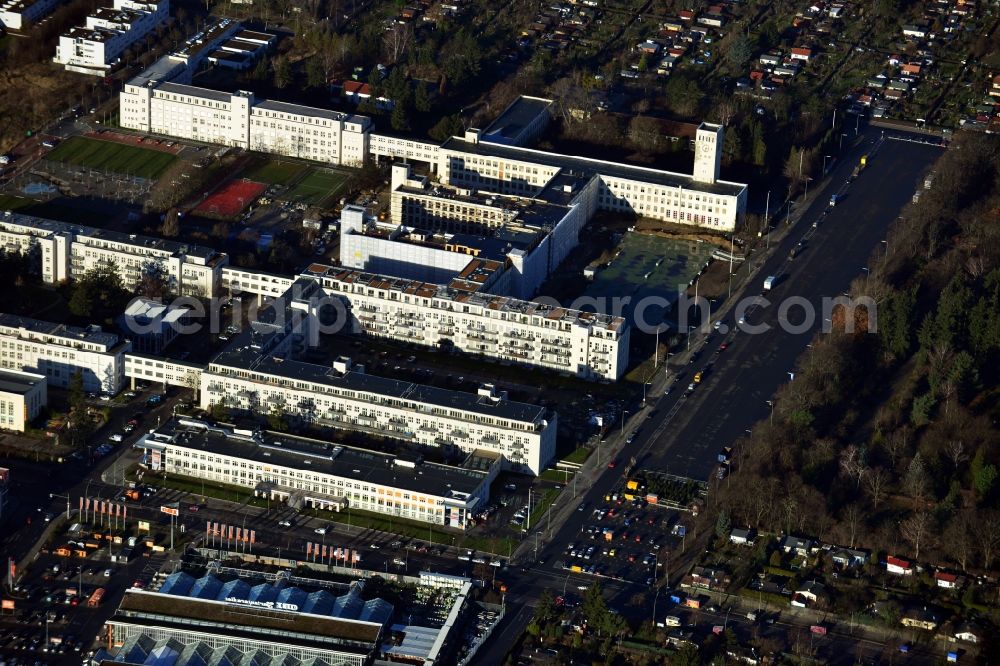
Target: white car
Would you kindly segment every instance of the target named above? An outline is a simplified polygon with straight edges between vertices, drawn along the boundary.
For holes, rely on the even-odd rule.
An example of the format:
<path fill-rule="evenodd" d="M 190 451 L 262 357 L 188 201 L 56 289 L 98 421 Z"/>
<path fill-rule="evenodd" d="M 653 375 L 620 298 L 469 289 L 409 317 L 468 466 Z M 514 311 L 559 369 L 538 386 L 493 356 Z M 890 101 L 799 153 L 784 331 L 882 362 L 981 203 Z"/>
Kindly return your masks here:
<path fill-rule="evenodd" d="M 278 525 L 284 527 L 288 528 L 292 527 L 292 525 L 291 521 L 287 520 L 281 520 L 283 521 L 279 521 Z"/>
<path fill-rule="evenodd" d="M 120 433 L 115 433 L 110 436 L 108 440 L 118 443 L 122 442 L 124 439 L 124 435 Z"/>
<path fill-rule="evenodd" d="M 314 529 L 315 534 L 324 535 L 327 533 L 327 528 L 323 527 L 319 528 Z"/>

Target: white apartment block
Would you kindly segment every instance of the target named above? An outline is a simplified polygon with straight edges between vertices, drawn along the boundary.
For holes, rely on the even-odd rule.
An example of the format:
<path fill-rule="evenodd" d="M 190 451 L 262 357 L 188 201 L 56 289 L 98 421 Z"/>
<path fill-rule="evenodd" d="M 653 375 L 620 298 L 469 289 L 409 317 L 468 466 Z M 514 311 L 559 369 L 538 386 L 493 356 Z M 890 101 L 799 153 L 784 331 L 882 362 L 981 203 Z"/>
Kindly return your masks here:
<path fill-rule="evenodd" d="M 416 282 L 314 264 L 304 274 L 318 280 L 327 294 L 342 296 L 350 308 L 350 319 L 355 331 L 433 348 L 452 349 L 509 363 L 542 368 L 589 379 L 617 380 L 625 373 L 628 361 L 630 330 L 624 318 L 581 311 L 446 286 Z"/>
<path fill-rule="evenodd" d="M 8 29 L 23 30 L 51 12 L 60 4 L 61 0 L 7 0 L 0 3 L 0 27 Z"/>
<path fill-rule="evenodd" d="M 141 131 L 312 160 L 338 165 L 361 166 L 367 153 L 371 121 L 367 117 L 269 100 L 257 100 L 252 93 L 242 91 L 231 94 L 193 86 L 153 80 L 140 76 L 126 84 L 120 96 L 121 126 Z"/>
<path fill-rule="evenodd" d="M 93 228 L 4 211 L 0 216 L 0 248 L 38 256 L 42 280 L 49 283 L 57 283 L 82 276 L 85 272 L 98 266 L 115 264 L 126 288 L 133 288 L 155 264 L 166 278 L 169 290 L 178 295 L 203 297 L 217 295 L 223 269 L 229 258 L 211 248 L 168 240 Z"/>
<path fill-rule="evenodd" d="M 33 372 L 44 376 L 50 386 L 68 388 L 71 378 L 78 373 L 82 376 L 84 391 L 101 392 L 112 395 L 117 394 L 122 388 L 125 378 L 124 357 L 131 345 L 114 333 L 104 332 L 97 325 L 84 329 L 7 314 L 0 314 L 0 368 Z"/>
<path fill-rule="evenodd" d="M 116 63 L 123 52 L 168 20 L 169 0 L 115 0 L 114 6 L 101 8 L 87 17 L 84 26 L 73 28 L 59 38 L 54 62 L 65 65 L 67 69 L 81 73 L 103 75 Z"/>
<path fill-rule="evenodd" d="M 495 477 L 496 469 L 488 472 L 426 462 L 417 457 L 401 457 L 273 433 L 239 434 L 230 429 L 187 418 L 174 418 L 138 441 L 136 447 L 144 450 L 149 464 L 156 460 L 160 470 L 173 474 L 249 488 L 258 496 L 324 510 L 343 511 L 348 508 L 463 529 L 471 525 L 470 518 L 488 502 L 490 481 Z"/>
<path fill-rule="evenodd" d="M 352 367 L 349 359 L 342 359 L 330 367 L 300 362 L 254 348 L 250 343 L 251 335 L 245 332 L 229 348 L 218 355 L 201 375 L 201 407 L 207 410 L 218 403 L 238 412 L 267 414 L 278 408 L 288 416 L 324 426 L 357 431 L 437 447 L 454 447 L 468 453 L 481 449 L 501 454 L 513 470 L 539 474 L 555 454 L 557 422 L 555 414 L 540 406 L 512 401 L 486 386 L 476 395 L 366 374 Z"/>
<path fill-rule="evenodd" d="M 34 373 L 11 370 L 0 370 L 0 430 L 9 430 L 21 432 L 35 419 L 47 404 L 47 384 L 45 376 Z"/>

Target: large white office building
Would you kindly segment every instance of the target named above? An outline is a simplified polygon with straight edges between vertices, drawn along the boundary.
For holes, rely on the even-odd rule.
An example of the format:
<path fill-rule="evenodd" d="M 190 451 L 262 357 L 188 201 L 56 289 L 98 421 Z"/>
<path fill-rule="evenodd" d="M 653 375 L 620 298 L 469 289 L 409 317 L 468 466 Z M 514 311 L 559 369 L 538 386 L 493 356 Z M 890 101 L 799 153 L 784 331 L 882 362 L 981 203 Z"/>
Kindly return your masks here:
<path fill-rule="evenodd" d="M 104 265 L 115 265 L 126 288 L 134 288 L 147 272 L 156 268 L 164 277 L 171 292 L 179 295 L 204 297 L 216 295 L 219 288 L 221 271 L 228 261 L 228 256 L 205 246 L 95 228 L 3 211 L 0 215 L 0 248 L 25 254 L 34 259 L 44 282 L 55 284 L 80 277 L 89 270 Z"/>
<path fill-rule="evenodd" d="M 250 92 L 227 93 L 178 83 L 158 81 L 141 76 L 126 83 L 120 97 L 121 126 L 140 131 L 183 138 L 341 165 L 361 166 L 365 160 L 371 123 L 368 117 L 270 100 L 259 100 Z"/>
<path fill-rule="evenodd" d="M 440 145 L 396 136 L 373 133 L 370 140 L 371 156 L 375 158 L 402 159 L 426 163 L 442 182 L 463 189 L 537 199 L 545 193 L 563 189 L 572 181 L 576 181 L 575 200 L 589 210 L 628 213 L 643 217 L 726 232 L 735 230 L 744 218 L 747 201 L 747 185 L 721 180 L 720 173 L 724 127 L 703 122 L 696 132 L 694 172 L 690 175 L 602 160 L 570 156 L 525 147 L 548 119 L 549 105 L 535 98 L 520 98 L 509 107 L 484 131 L 470 129 L 462 137 L 453 137 Z"/>
<path fill-rule="evenodd" d="M 479 292 L 474 271 L 478 270 L 474 260 L 460 277 L 447 285 L 437 285 L 365 273 L 360 271 L 314 264 L 303 274 L 318 279 L 327 294 L 341 296 L 348 305 L 351 325 L 355 331 L 433 348 L 452 349 L 506 363 L 542 368 L 589 379 L 618 380 L 627 369 L 630 329 L 623 318 Z"/>
<path fill-rule="evenodd" d="M 114 66 L 124 51 L 168 20 L 169 0 L 115 0 L 113 6 L 100 8 L 87 17 L 84 25 L 72 29 L 59 38 L 54 61 L 72 71 L 89 74 L 103 75 Z"/>
<path fill-rule="evenodd" d="M 143 450 L 146 464 L 156 471 L 229 484 L 249 489 L 259 496 L 301 507 L 341 511 L 351 508 L 423 522 L 465 529 L 471 525 L 473 517 L 489 500 L 489 485 L 499 469 L 499 460 L 486 471 L 427 462 L 419 456 L 398 456 L 273 433 L 240 434 L 229 428 L 211 425 L 194 419 L 178 418 L 169 421 L 138 441 L 135 446 Z"/>
<path fill-rule="evenodd" d="M 81 374 L 84 391 L 101 392 L 113 395 L 120 391 L 125 380 L 125 354 L 130 348 L 130 343 L 113 333 L 103 331 L 97 326 L 79 328 L 8 314 L 0 313 L 0 368 L 36 373 L 45 377 L 49 386 L 68 388 L 72 377 Z"/>
<path fill-rule="evenodd" d="M 593 186 L 581 188 L 587 195 L 594 210 L 634 214 L 638 216 L 726 232 L 734 231 L 742 221 L 746 209 L 747 185 L 720 180 L 718 176 L 722 149 L 723 127 L 704 123 L 697 130 L 694 176 L 690 176 L 642 167 L 585 158 L 566 156 L 525 148 L 482 141 L 478 130 L 470 130 L 462 137 L 454 137 L 445 142 L 439 150 L 437 173 L 443 182 L 456 186 L 526 197 L 534 196 L 559 176 L 572 175 L 593 180 Z"/>

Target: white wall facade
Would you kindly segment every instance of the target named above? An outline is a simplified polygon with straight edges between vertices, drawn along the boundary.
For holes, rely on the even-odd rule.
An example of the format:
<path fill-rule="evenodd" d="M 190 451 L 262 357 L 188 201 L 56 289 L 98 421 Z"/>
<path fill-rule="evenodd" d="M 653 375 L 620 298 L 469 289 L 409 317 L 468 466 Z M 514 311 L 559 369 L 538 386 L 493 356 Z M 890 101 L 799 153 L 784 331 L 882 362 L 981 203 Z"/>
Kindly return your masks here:
<path fill-rule="evenodd" d="M 368 152 L 368 140 L 371 123 L 369 118 L 310 107 L 256 99 L 252 93 L 240 92 L 232 94 L 186 85 L 153 81 L 139 77 L 126 84 L 120 96 L 121 120 L 123 126 L 141 131 L 306 159 L 338 165 L 361 166 Z"/>
<path fill-rule="evenodd" d="M 60 36 L 54 61 L 78 72 L 101 74 L 112 66 L 117 58 L 128 48 L 168 20 L 169 0 L 148 1 L 138 0 L 115 0 L 114 8 L 103 8 L 93 15 L 88 16 L 84 26 L 75 28 Z"/>
<path fill-rule="evenodd" d="M 600 187 L 597 193 L 597 210 L 630 213 L 658 220 L 705 227 L 720 231 L 733 231 L 742 220 L 746 209 L 746 185 L 713 179 L 702 183 L 689 176 L 589 159 L 573 158 L 560 167 L 561 157 L 539 151 L 513 147 L 493 147 L 480 141 L 477 131 L 469 130 L 463 139 L 449 141 L 439 150 L 438 173 L 442 181 L 457 186 L 520 196 L 532 196 L 564 169 L 574 171 L 582 167 L 600 178 Z M 710 172 L 717 173 L 721 150 L 705 156 L 700 163 L 699 177 Z"/>
<path fill-rule="evenodd" d="M 118 394 L 125 381 L 124 356 L 131 346 L 113 333 L 89 331 L 0 313 L 0 367 L 15 370 L 24 370 L 44 375 L 50 385 L 67 389 L 73 374 L 81 373 L 84 391 Z"/>
<path fill-rule="evenodd" d="M 286 414 L 295 417 L 309 418 L 320 424 L 348 430 L 362 430 L 398 439 L 404 439 L 435 447 L 450 445 L 467 452 L 483 449 L 503 454 L 512 468 L 537 475 L 555 455 L 556 418 L 521 421 L 492 417 L 455 408 L 449 409 L 412 399 L 396 398 L 362 390 L 344 390 L 326 383 L 262 372 L 252 368 L 229 366 L 214 362 L 202 373 L 201 408 L 208 409 L 217 403 L 242 412 L 267 413 L 271 404 L 283 404 Z"/>
<path fill-rule="evenodd" d="M 372 133 L 370 139 L 370 153 L 373 157 L 396 158 L 419 161 L 430 165 L 436 169 L 439 158 L 439 145 L 435 143 L 417 140 L 412 138 L 398 137 L 382 134 Z"/>
<path fill-rule="evenodd" d="M 143 236 L 123 234 L 24 215 L 6 212 L 0 216 L 0 247 L 24 253 L 40 253 L 42 279 L 48 283 L 57 283 L 82 276 L 88 270 L 114 262 L 126 288 L 133 288 L 152 264 L 160 265 L 171 292 L 185 296 L 209 297 L 218 294 L 222 268 L 228 263 L 228 257 L 208 248 Z"/>
<path fill-rule="evenodd" d="M 34 373 L 9 370 L 0 370 L 0 429 L 21 432 L 35 419 L 47 404 L 47 382 L 45 376 Z"/>
<path fill-rule="evenodd" d="M 430 347 L 447 347 L 512 363 L 549 369 L 584 378 L 617 380 L 624 374 L 628 361 L 630 329 L 624 319 L 554 307 L 507 297 L 461 292 L 377 276 L 364 276 L 354 271 L 330 268 L 323 273 L 313 272 L 328 294 L 342 296 L 349 304 L 355 329 L 377 337 L 389 338 Z"/>

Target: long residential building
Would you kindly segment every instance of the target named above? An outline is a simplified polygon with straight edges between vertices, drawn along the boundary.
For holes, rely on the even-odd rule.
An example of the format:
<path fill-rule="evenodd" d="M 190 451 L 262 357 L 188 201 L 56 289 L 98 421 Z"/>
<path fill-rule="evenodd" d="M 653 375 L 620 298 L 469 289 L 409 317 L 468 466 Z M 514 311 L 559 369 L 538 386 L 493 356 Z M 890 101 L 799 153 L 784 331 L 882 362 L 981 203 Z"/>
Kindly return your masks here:
<path fill-rule="evenodd" d="M 115 0 L 113 7 L 100 8 L 87 17 L 84 25 L 70 30 L 59 38 L 54 62 L 65 65 L 69 71 L 103 76 L 115 65 L 124 51 L 168 20 L 169 0 Z"/>
<path fill-rule="evenodd" d="M 87 271 L 99 266 L 114 264 L 126 288 L 134 288 L 147 272 L 154 269 L 161 272 L 170 291 L 179 295 L 205 297 L 217 295 L 219 289 L 221 272 L 228 260 L 228 256 L 209 247 L 94 228 L 5 211 L 0 214 L 0 248 L 25 254 L 35 259 L 43 281 L 55 284 L 82 276 Z"/>
<path fill-rule="evenodd" d="M 125 380 L 125 354 L 130 348 L 130 343 L 113 333 L 102 331 L 98 325 L 83 329 L 0 312 L 0 367 L 36 373 L 45 377 L 49 386 L 68 388 L 72 377 L 81 374 L 84 391 L 101 392 L 112 395 L 120 391 Z"/>
<path fill-rule="evenodd" d="M 184 84 L 154 80 L 140 75 L 126 84 L 120 96 L 121 125 L 130 129 L 341 165 L 361 166 L 368 151 L 368 141 L 371 122 L 368 117 L 271 100 L 259 100 L 250 92 L 227 93 Z"/>
<path fill-rule="evenodd" d="M 492 387 L 483 387 L 476 395 L 367 374 L 352 366 L 349 359 L 325 366 L 264 354 L 250 346 L 250 333 L 245 333 L 244 344 L 228 349 L 215 358 L 201 375 L 201 407 L 206 410 L 219 403 L 239 413 L 267 414 L 277 410 L 290 417 L 324 426 L 365 432 L 378 436 L 408 441 L 434 447 L 453 447 L 467 453 L 480 449 L 502 454 L 512 470 L 539 474 L 555 454 L 557 422 L 555 414 L 540 406 L 512 401 Z"/>
<path fill-rule="evenodd" d="M 302 274 L 318 280 L 328 294 L 342 296 L 349 306 L 350 321 L 355 331 L 434 348 L 453 349 L 510 363 L 543 368 L 590 379 L 618 380 L 624 373 L 628 362 L 630 330 L 624 318 L 483 293 L 468 286 L 473 275 L 464 274 L 448 285 L 438 285 L 371 274 L 354 270 L 313 264 Z M 476 270 L 476 261 L 467 268 L 470 274 Z"/>
<path fill-rule="evenodd" d="M 173 419 L 139 440 L 134 446 L 143 450 L 146 464 L 156 471 L 236 485 L 253 490 L 256 495 L 294 505 L 343 512 L 347 507 L 424 522 L 464 529 L 471 525 L 473 516 L 485 506 L 489 498 L 489 486 L 500 467 L 500 457 L 485 471 L 426 462 L 419 456 L 397 456 L 274 433 L 239 434 L 230 429 L 191 419 Z"/>

